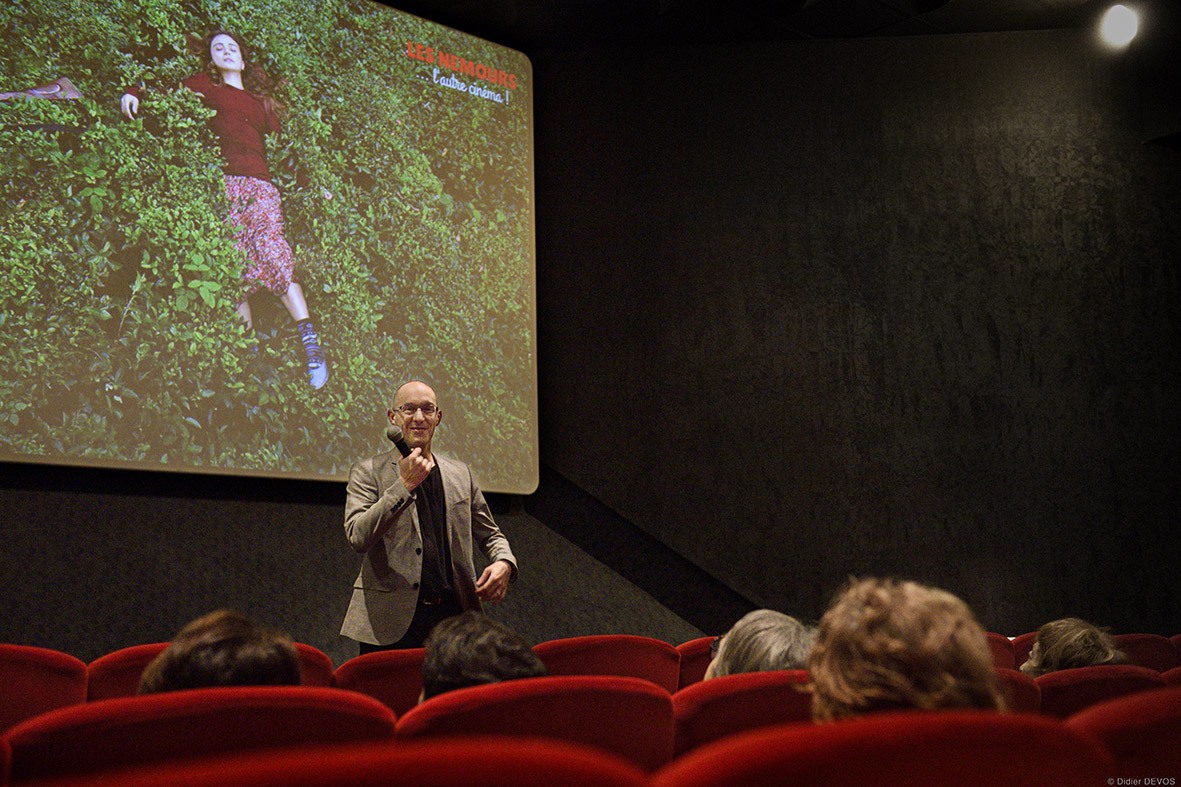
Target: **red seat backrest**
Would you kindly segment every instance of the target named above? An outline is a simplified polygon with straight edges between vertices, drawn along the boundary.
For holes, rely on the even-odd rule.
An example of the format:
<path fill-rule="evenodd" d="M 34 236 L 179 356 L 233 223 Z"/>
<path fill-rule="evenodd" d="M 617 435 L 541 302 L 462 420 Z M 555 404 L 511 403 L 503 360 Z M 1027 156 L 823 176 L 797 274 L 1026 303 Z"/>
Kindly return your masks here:
<path fill-rule="evenodd" d="M 725 675 L 691 685 L 673 695 L 675 756 L 730 735 L 756 728 L 792 722 L 811 722 L 812 695 L 808 690 L 809 676 L 807 670 L 783 670 Z"/>
<path fill-rule="evenodd" d="M 1162 673 L 1162 678 L 1170 685 L 1181 685 L 1181 667 L 1177 667 Z"/>
<path fill-rule="evenodd" d="M 13 644 L 0 644 L 0 732 L 29 718 L 51 710 L 85 702 L 86 698 L 87 672 L 85 663 L 71 655 L 52 649 Z"/>
<path fill-rule="evenodd" d="M 300 661 L 301 685 L 308 686 L 330 687 L 335 686 L 334 665 L 331 659 L 327 654 L 313 646 L 298 642 L 294 644 Z"/>
<path fill-rule="evenodd" d="M 335 680 L 338 687 L 360 692 L 379 700 L 389 707 L 400 717 L 416 705 L 422 690 L 422 666 L 425 655 L 425 648 L 381 651 L 360 655 L 342 663 L 335 671 Z"/>
<path fill-rule="evenodd" d="M 5 737 L 12 750 L 12 779 L 60 779 L 101 770 L 270 747 L 326 743 L 391 740 L 396 720 L 391 710 L 368 696 L 332 688 L 293 686 L 218 687 L 114 699 L 69 707 L 38 716 L 12 728 Z"/>
<path fill-rule="evenodd" d="M 669 693 L 646 680 L 628 677 L 592 675 L 527 678 L 455 690 L 433 697 L 409 711 L 398 721 L 397 736 L 404 739 L 456 735 L 509 735 L 549 738 L 600 748 L 626 758 L 649 772 L 669 761 L 673 752 L 672 702 Z"/>
<path fill-rule="evenodd" d="M 281 785 L 285 787 L 339 787 L 343 785 L 456 785 L 511 784 L 515 787 L 603 787 L 648 787 L 647 774 L 635 765 L 606 752 L 555 740 L 497 737 L 472 737 L 458 741 L 453 739 L 371 744 L 350 744 L 277 749 L 162 764 L 146 768 L 108 772 L 70 783 L 76 787 L 187 787 L 257 787 L 261 785 Z"/>
<path fill-rule="evenodd" d="M 1007 636 L 992 632 L 985 632 L 992 655 L 994 667 L 1014 669 L 1020 666 L 1015 664 L 1013 643 Z"/>
<path fill-rule="evenodd" d="M 1165 686 L 1165 682 L 1160 673 L 1147 668 L 1131 665 L 1102 665 L 1050 672 L 1035 678 L 1041 692 L 1041 714 L 1065 718 L 1087 707 L 1109 699 Z"/>
<path fill-rule="evenodd" d="M 913 787 L 917 785 L 955 785 L 959 787 L 1077 787 L 1089 784 L 1106 784 L 1112 773 L 1111 759 L 1098 743 L 1055 721 L 1041 716 L 980 711 L 912 711 L 875 714 L 838 722 L 812 725 L 798 724 L 759 729 L 727 738 L 682 756 L 652 776 L 652 787 L 720 787 L 732 785 L 873 785 L 877 787 Z"/>
<path fill-rule="evenodd" d="M 1168 638 L 1161 635 L 1141 633 L 1116 634 L 1114 638 L 1118 646 L 1129 658 L 1129 663 L 1162 672 L 1181 666 L 1181 661 L 1174 643 Z"/>
<path fill-rule="evenodd" d="M 1098 703 L 1067 718 L 1065 725 L 1098 738 L 1114 757 L 1118 774 L 1138 775 L 1143 774 L 1181 774 L 1181 686 L 1171 686 L 1164 689 L 1142 692 Z"/>
<path fill-rule="evenodd" d="M 999 668 L 994 668 L 1007 702 L 1008 709 L 1014 712 L 1025 713 L 1039 713 L 1041 709 L 1041 701 L 1040 688 L 1034 679 L 1016 669 Z"/>
<path fill-rule="evenodd" d="M 123 648 L 97 658 L 88 665 L 88 700 L 92 701 L 116 698 L 132 697 L 136 695 L 141 676 L 147 665 L 169 646 L 170 642 L 159 642 L 139 645 Z"/>
<path fill-rule="evenodd" d="M 642 636 L 606 634 L 582 636 L 552 640 L 538 644 L 532 649 L 546 666 L 549 675 L 609 675 L 642 678 L 663 687 L 670 694 L 678 690 L 680 679 L 680 656 L 675 647 L 661 640 Z"/>
<path fill-rule="evenodd" d="M 1019 669 L 1028 659 L 1033 646 L 1037 639 L 1037 631 L 1016 636 L 1011 641 L 1014 657 L 1014 668 Z"/>
<path fill-rule="evenodd" d="M 702 680 L 712 658 L 711 644 L 717 638 L 709 635 L 687 641 L 676 646 L 677 651 L 680 657 L 680 666 L 678 690 Z"/>

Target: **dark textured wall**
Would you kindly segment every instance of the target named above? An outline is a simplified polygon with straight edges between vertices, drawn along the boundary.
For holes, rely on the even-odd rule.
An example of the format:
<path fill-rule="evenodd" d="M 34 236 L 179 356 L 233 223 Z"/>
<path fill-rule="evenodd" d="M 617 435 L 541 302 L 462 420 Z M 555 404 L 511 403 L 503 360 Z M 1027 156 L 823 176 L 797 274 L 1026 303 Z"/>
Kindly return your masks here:
<path fill-rule="evenodd" d="M 1137 80 L 1077 31 L 558 55 L 535 62 L 538 85 L 539 288 L 544 460 L 566 477 L 755 602 L 805 616 L 816 616 L 848 574 L 901 574 L 942 585 L 969 599 L 989 628 L 1015 635 L 1061 614 L 1079 614 L 1120 630 L 1181 631 L 1176 562 L 1179 405 L 1178 265 L 1181 248 L 1181 155 L 1140 143 Z"/>
<path fill-rule="evenodd" d="M 347 545 L 343 532 L 344 484 L 2 465 L 6 483 L 0 486 L 0 518 L 4 534 L 0 580 L 0 641 L 55 648 L 88 661 L 125 646 L 167 640 L 186 622 L 215 608 L 230 607 L 244 612 L 326 652 L 338 664 L 358 654 L 356 644 L 338 635 L 361 559 Z M 497 521 L 511 541 L 522 572 L 505 602 L 488 614 L 511 625 L 531 642 L 590 633 L 617 632 L 653 636 L 675 644 L 703 634 L 637 587 L 512 505 L 498 510 Z"/>

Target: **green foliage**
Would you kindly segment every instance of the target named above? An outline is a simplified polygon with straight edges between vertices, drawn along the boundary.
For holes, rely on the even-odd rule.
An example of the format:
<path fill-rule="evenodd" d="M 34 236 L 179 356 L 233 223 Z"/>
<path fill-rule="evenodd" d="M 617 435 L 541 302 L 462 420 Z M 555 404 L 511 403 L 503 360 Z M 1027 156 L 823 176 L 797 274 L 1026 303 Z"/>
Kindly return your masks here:
<path fill-rule="evenodd" d="M 529 101 L 516 96 L 504 105 L 434 85 L 431 65 L 407 57 L 406 41 L 418 41 L 511 71 L 503 51 L 363 0 L 253 0 L 107 0 L 23 0 L 0 10 L 0 90 L 19 90 L 67 76 L 85 96 L 73 101 L 18 99 L 0 102 L 0 366 L 0 453 L 97 457 L 150 464 L 340 475 L 354 459 L 381 447 L 379 418 L 396 383 L 413 376 L 435 381 L 450 417 L 440 446 L 463 456 L 495 456 L 495 465 L 476 468 L 488 486 L 497 489 L 533 466 L 531 382 L 534 362 Z M 307 385 L 301 348 L 283 306 L 266 292 L 252 298 L 257 333 L 247 331 L 237 315 L 242 261 L 231 240 L 217 145 L 206 125 L 210 111 L 178 82 L 201 68 L 190 42 L 218 26 L 238 32 L 267 73 L 279 79 L 275 97 L 286 106 L 283 134 L 270 139 L 270 160 L 301 282 L 332 367 L 328 385 L 316 392 Z M 119 114 L 119 95 L 131 85 L 142 85 L 139 117 L 130 121 Z M 492 427 L 482 438 L 465 421 Z M 518 73 L 529 68 L 523 58 L 512 57 Z M 527 72 L 516 92 L 527 95 Z"/>

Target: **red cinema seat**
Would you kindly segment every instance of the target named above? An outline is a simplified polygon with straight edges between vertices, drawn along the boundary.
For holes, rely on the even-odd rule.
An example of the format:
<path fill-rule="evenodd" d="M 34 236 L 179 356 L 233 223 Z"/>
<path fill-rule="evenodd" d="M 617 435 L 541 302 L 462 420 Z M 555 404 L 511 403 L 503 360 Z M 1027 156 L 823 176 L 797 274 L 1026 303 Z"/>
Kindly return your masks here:
<path fill-rule="evenodd" d="M 607 634 L 575 637 L 552 640 L 535 645 L 533 650 L 545 665 L 550 676 L 589 675 L 610 675 L 645 679 L 662 687 L 670 694 L 678 690 L 680 679 L 680 656 L 675 647 L 658 639 L 640 636 Z"/>
<path fill-rule="evenodd" d="M 1111 758 L 1097 742 L 1046 717 L 981 711 L 911 711 L 875 714 L 834 723 L 784 725 L 743 733 L 687 753 L 656 773 L 651 780 L 653 787 L 729 787 L 736 785 L 805 785 L 819 787 L 870 785 L 877 787 L 1072 787 L 1106 783 L 1112 772 Z"/>
<path fill-rule="evenodd" d="M 0 644 L 0 733 L 18 723 L 48 711 L 86 702 L 86 664 L 73 656 L 57 650 L 14 644 Z"/>
<path fill-rule="evenodd" d="M 1129 663 L 1155 670 L 1162 673 L 1181 665 L 1176 647 L 1170 639 L 1161 635 L 1140 633 L 1130 633 L 1113 635 L 1117 645 L 1128 657 Z"/>
<path fill-rule="evenodd" d="M 1095 704 L 1065 719 L 1066 726 L 1097 738 L 1114 757 L 1117 773 L 1131 776 L 1153 774 L 1181 774 L 1181 687 L 1170 686 L 1164 689 L 1141 692 Z"/>
<path fill-rule="evenodd" d="M 1168 685 L 1181 685 L 1181 667 L 1177 667 L 1162 673 L 1162 676 Z"/>
<path fill-rule="evenodd" d="M 806 670 L 784 670 L 733 674 L 717 677 L 688 686 L 673 695 L 675 757 L 729 735 L 761 727 L 793 722 L 811 722 L 812 695 L 808 689 L 809 675 Z"/>
<path fill-rule="evenodd" d="M 330 657 L 322 651 L 310 645 L 298 642 L 294 644 L 300 659 L 301 685 L 308 686 L 331 687 L 335 685 L 334 666 Z"/>
<path fill-rule="evenodd" d="M 1148 668 L 1131 665 L 1103 665 L 1055 671 L 1035 678 L 1041 694 L 1041 714 L 1065 718 L 1095 704 L 1118 697 L 1165 686 L 1165 681 L 1161 674 Z"/>
<path fill-rule="evenodd" d="M 169 641 L 132 646 L 114 651 L 96 659 L 88 664 L 88 700 L 93 701 L 116 698 L 132 697 L 136 695 L 141 676 L 146 666 L 170 645 Z"/>
<path fill-rule="evenodd" d="M 351 787 L 401 785 L 430 785 L 434 787 L 471 787 L 475 785 L 511 784 L 515 787 L 603 787 L 647 787 L 648 775 L 633 764 L 608 753 L 560 741 L 499 737 L 455 740 L 303 747 L 232 755 L 156 765 L 151 768 L 109 772 L 71 783 L 75 787 L 244 787 L 267 785 L 287 787 Z"/>
<path fill-rule="evenodd" d="M 676 646 L 677 651 L 680 657 L 680 672 L 678 690 L 703 680 L 706 671 L 713 655 L 712 644 L 717 637 L 706 636 L 689 640 Z"/>
<path fill-rule="evenodd" d="M 986 635 L 995 667 L 1011 669 L 1015 669 L 1021 665 L 1015 664 L 1013 645 L 1012 641 L 1006 636 L 993 632 L 986 632 Z"/>
<path fill-rule="evenodd" d="M 527 678 L 455 690 L 433 697 L 412 709 L 399 719 L 396 733 L 401 740 L 460 735 L 506 735 L 555 739 L 595 747 L 621 756 L 649 772 L 669 761 L 673 752 L 672 702 L 669 693 L 645 680 L 627 677 L 593 675 Z"/>
<path fill-rule="evenodd" d="M 1014 669 L 999 668 L 994 668 L 1006 700 L 1007 706 L 1010 711 L 1021 713 L 1039 713 L 1041 708 L 1040 688 L 1035 680 L 1026 674 Z"/>
<path fill-rule="evenodd" d="M 379 700 L 389 707 L 400 717 L 416 705 L 422 690 L 422 667 L 425 655 L 425 648 L 411 649 L 368 653 L 349 659 L 336 668 L 335 679 L 337 687 L 362 693 Z"/>
<path fill-rule="evenodd" d="M 1033 646 L 1037 639 L 1037 631 L 1016 636 L 1011 641 L 1013 648 L 1014 664 L 1014 668 L 1019 669 L 1028 659 Z"/>
<path fill-rule="evenodd" d="M 12 750 L 12 781 L 37 779 L 60 780 L 98 771 L 234 752 L 286 746 L 392 740 L 395 721 L 392 711 L 371 697 L 332 688 L 291 686 L 209 688 L 113 699 L 60 709 L 29 720 L 9 730 L 5 737 Z"/>

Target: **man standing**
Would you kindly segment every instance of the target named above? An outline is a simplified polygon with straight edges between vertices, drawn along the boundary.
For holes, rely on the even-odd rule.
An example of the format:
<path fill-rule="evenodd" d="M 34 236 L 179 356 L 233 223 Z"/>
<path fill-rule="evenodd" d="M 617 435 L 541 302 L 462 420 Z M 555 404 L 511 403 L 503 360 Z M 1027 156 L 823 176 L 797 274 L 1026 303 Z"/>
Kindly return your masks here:
<path fill-rule="evenodd" d="M 387 416 L 391 424 L 401 429 L 410 453 L 404 457 L 394 450 L 353 464 L 347 487 L 344 527 L 349 544 L 364 557 L 340 634 L 360 642 L 360 652 L 421 647 L 434 624 L 468 609 L 481 609 L 481 602 L 500 603 L 517 573 L 516 562 L 507 540 L 497 526 L 467 464 L 432 453 L 432 437 L 442 417 L 434 390 L 423 382 L 410 381 L 399 388 Z M 473 545 L 478 546 L 491 562 L 478 579 L 474 576 Z"/>

